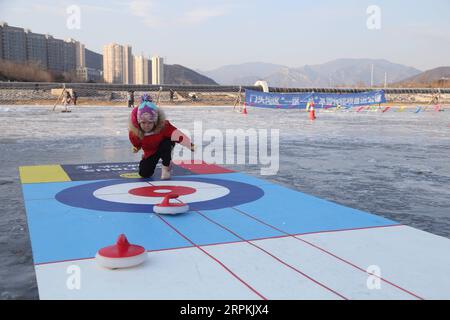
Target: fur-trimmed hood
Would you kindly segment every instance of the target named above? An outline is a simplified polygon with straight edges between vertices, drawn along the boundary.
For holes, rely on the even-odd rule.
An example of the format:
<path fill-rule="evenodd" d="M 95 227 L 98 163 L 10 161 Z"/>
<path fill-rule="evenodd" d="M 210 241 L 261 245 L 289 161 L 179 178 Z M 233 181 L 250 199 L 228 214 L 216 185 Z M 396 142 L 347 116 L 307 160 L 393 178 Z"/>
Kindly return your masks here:
<path fill-rule="evenodd" d="M 141 130 L 137 120 L 137 111 L 138 107 L 135 107 L 131 113 L 129 118 L 128 127 L 129 132 L 133 133 L 133 134 L 141 139 L 144 137 L 144 132 Z M 157 109 L 158 115 L 158 120 L 156 124 L 155 129 L 151 132 L 158 133 L 163 129 L 165 124 L 166 118 L 165 112 L 162 109 L 158 107 Z"/>

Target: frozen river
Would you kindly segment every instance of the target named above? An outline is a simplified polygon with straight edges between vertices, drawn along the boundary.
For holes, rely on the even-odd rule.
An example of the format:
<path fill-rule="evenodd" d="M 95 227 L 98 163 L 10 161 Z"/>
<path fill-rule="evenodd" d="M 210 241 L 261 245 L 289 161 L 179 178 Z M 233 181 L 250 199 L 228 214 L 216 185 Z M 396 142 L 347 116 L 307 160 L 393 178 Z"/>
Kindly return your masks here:
<path fill-rule="evenodd" d="M 224 133 L 229 129 L 279 129 L 279 169 L 277 174 L 261 177 L 309 194 L 386 217 L 407 225 L 450 238 L 450 108 L 443 112 L 352 112 L 318 113 L 317 121 L 311 122 L 306 113 L 298 110 L 250 109 L 247 116 L 232 111 L 230 107 L 184 107 L 166 107 L 167 118 L 179 128 L 193 131 L 195 121 L 201 121 L 203 129 L 216 129 Z M 33 299 L 38 297 L 24 206 L 18 170 L 18 166 L 45 164 L 68 164 L 139 161 L 139 155 L 131 153 L 127 132 L 127 120 L 130 109 L 123 107 L 75 107 L 72 113 L 51 112 L 51 106 L 8 106 L 2 105 L 0 112 L 0 299 L 21 298 Z M 229 168 L 259 176 L 262 165 L 227 164 Z"/>

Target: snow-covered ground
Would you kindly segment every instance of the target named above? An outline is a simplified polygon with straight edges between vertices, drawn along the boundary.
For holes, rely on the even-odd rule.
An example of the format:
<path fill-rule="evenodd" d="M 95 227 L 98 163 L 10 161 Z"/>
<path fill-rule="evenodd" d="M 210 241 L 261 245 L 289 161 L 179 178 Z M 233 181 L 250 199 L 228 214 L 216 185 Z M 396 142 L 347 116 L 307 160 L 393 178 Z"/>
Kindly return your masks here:
<path fill-rule="evenodd" d="M 318 112 L 316 122 L 309 121 L 307 113 L 297 110 L 249 109 L 247 116 L 232 111 L 232 107 L 183 107 L 165 107 L 169 120 L 179 128 L 193 131 L 195 121 L 200 121 L 204 129 L 217 129 L 225 135 L 226 129 L 279 129 L 279 169 L 276 175 L 264 176 L 262 178 L 332 201 L 380 215 L 417 228 L 450 238 L 450 108 L 443 112 L 422 112 L 415 114 L 413 109 L 402 112 Z M 18 171 L 18 166 L 45 164 L 67 164 L 138 161 L 140 156 L 132 153 L 127 134 L 127 121 L 130 109 L 123 107 L 77 107 L 70 113 L 51 112 L 52 106 L 3 106 L 0 112 L 0 298 L 38 298 L 23 200 Z M 262 165 L 224 164 L 229 168 L 260 176 Z"/>

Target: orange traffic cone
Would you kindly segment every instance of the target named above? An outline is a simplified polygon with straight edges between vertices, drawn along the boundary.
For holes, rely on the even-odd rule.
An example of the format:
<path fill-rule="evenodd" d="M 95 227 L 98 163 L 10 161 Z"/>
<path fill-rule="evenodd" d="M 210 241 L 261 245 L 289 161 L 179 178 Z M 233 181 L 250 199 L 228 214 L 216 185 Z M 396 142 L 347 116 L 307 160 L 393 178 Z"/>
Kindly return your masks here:
<path fill-rule="evenodd" d="M 310 106 L 309 114 L 309 118 L 310 120 L 314 120 L 316 119 L 314 107 L 312 106 Z"/>
<path fill-rule="evenodd" d="M 248 115 L 247 114 L 246 103 L 244 103 L 243 106 L 242 114 Z"/>

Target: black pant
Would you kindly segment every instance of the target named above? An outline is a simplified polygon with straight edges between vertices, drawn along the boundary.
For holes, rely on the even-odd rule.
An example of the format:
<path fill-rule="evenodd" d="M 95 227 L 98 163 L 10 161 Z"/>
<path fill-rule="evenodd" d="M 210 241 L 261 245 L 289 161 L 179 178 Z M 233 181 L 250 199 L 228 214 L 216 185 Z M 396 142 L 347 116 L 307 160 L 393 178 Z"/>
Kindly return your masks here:
<path fill-rule="evenodd" d="M 151 177 L 154 173 L 154 171 L 159 160 L 162 159 L 162 164 L 165 166 L 169 166 L 171 161 L 171 152 L 176 142 L 173 142 L 169 139 L 164 139 L 160 144 L 156 153 L 147 158 L 140 161 L 139 168 L 139 175 L 144 178 Z"/>

